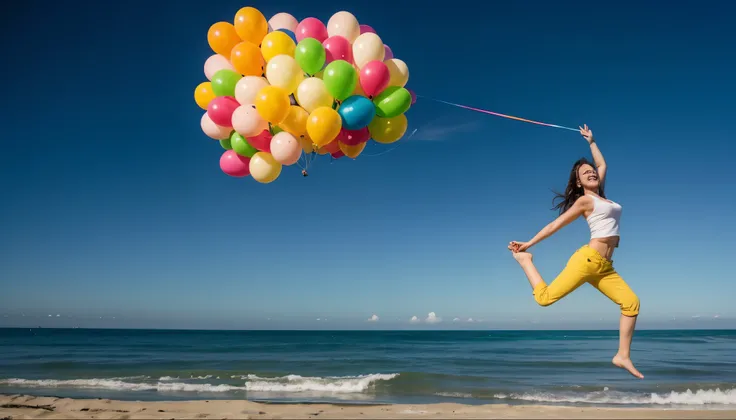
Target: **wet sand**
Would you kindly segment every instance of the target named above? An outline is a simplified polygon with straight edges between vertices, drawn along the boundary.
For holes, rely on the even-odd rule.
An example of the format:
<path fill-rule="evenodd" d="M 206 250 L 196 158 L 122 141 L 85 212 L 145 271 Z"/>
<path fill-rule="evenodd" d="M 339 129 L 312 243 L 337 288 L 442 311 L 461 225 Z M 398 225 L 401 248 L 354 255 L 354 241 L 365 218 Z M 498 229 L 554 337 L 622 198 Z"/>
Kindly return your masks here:
<path fill-rule="evenodd" d="M 362 406 L 326 404 L 268 404 L 239 400 L 208 400 L 157 402 L 121 401 L 102 399 L 77 399 L 15 395 L 0 395 L 0 419 L 72 418 L 79 419 L 321 419 L 408 419 L 425 418 L 490 419 L 520 418 L 529 419 L 584 419 L 736 419 L 736 410 L 719 410 L 648 408 L 643 409 L 583 407 L 485 405 L 466 405 L 445 403 L 421 405 L 407 404 Z"/>

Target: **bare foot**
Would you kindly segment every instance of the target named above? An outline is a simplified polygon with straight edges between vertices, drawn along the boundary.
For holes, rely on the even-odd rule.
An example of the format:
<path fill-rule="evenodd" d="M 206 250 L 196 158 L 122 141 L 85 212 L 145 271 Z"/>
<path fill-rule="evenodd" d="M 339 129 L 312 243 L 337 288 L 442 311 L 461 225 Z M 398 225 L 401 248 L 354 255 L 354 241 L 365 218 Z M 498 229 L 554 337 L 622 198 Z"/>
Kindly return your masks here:
<path fill-rule="evenodd" d="M 531 253 L 523 252 L 515 252 L 511 255 L 521 264 L 522 264 L 526 262 L 531 262 L 532 260 L 532 255 Z"/>
<path fill-rule="evenodd" d="M 634 366 L 630 358 L 625 358 L 617 354 L 612 360 L 613 364 L 618 367 L 626 370 L 632 375 L 638 378 L 643 379 L 644 377 Z"/>

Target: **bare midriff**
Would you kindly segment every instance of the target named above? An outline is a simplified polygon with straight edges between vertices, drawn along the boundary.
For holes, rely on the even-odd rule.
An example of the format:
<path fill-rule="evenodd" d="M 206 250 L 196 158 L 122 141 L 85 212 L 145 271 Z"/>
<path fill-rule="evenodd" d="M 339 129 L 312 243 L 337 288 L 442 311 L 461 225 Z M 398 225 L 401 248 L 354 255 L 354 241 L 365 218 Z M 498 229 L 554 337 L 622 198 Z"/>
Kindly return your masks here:
<path fill-rule="evenodd" d="M 612 237 L 600 238 L 594 238 L 589 241 L 589 246 L 594 249 L 602 256 L 611 262 L 615 247 L 618 247 L 620 238 L 619 236 L 610 236 Z"/>

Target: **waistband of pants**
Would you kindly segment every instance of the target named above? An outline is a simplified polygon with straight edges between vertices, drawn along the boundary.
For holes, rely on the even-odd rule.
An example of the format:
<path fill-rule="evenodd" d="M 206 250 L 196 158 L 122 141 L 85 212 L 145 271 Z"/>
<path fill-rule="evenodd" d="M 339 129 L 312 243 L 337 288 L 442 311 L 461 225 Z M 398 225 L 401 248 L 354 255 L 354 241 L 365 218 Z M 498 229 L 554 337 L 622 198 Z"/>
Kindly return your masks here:
<path fill-rule="evenodd" d="M 586 244 L 581 247 L 578 251 L 584 255 L 592 261 L 599 263 L 607 264 L 611 264 L 614 262 L 608 259 L 601 255 L 598 251 Z"/>

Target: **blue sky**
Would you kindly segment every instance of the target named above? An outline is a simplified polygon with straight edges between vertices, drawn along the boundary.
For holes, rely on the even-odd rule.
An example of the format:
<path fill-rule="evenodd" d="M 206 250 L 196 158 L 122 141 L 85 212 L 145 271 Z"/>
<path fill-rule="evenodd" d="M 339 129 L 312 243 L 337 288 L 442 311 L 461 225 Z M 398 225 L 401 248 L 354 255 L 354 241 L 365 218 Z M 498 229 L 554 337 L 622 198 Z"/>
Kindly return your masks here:
<path fill-rule="evenodd" d="M 62 2 L 15 3 L 2 30 L 13 39 L 2 46 L 5 63 L 3 130 L 0 153 L 0 245 L 0 325 L 221 328 L 617 328 L 618 308 L 591 287 L 584 287 L 550 308 L 535 305 L 527 281 L 505 246 L 511 240 L 527 240 L 553 218 L 550 189 L 563 189 L 572 162 L 590 154 L 587 143 L 576 133 L 503 119 L 420 100 L 407 114 L 414 137 L 396 147 L 373 144 L 356 160 L 318 160 L 306 179 L 296 167 L 285 168 L 278 181 L 268 185 L 225 176 L 217 166 L 222 149 L 202 133 L 192 90 L 205 78 L 201 67 L 209 54 L 206 31 L 217 20 L 231 20 L 243 2 Z M 390 1 L 338 5 L 323 0 L 308 2 L 271 1 L 251 3 L 268 17 L 285 10 L 300 19 L 314 15 L 324 21 L 343 8 L 373 27 L 412 72 L 407 86 L 420 94 L 561 125 L 590 125 L 609 164 L 608 195 L 623 205 L 622 240 L 614 264 L 642 299 L 641 327 L 736 327 L 736 306 L 732 303 L 734 214 L 733 117 L 736 30 L 726 24 L 736 7 L 726 2 L 704 2 L 685 7 L 628 1 L 611 6 L 575 1 L 552 3 L 538 1 L 459 3 L 434 9 Z M 580 220 L 531 250 L 543 276 L 550 281 L 588 236 L 586 222 Z M 443 322 L 410 324 L 410 317 L 426 318 L 433 311 Z M 374 313 L 379 322 L 365 322 Z"/>

